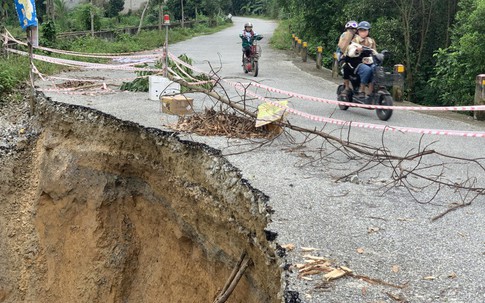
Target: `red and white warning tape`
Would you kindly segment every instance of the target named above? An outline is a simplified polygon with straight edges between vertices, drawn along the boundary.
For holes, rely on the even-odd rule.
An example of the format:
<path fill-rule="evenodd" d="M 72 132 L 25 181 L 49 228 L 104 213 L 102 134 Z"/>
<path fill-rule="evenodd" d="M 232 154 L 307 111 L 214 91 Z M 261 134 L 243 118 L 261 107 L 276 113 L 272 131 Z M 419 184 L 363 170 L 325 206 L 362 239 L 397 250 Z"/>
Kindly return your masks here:
<path fill-rule="evenodd" d="M 64 50 L 55 49 L 46 47 L 39 46 L 35 46 L 32 48 L 55 53 L 74 56 L 84 57 L 99 58 L 113 59 L 128 58 L 157 58 L 161 56 L 162 49 L 156 49 L 152 51 L 152 54 L 141 54 L 138 52 L 116 53 L 86 53 Z M 5 39 L 5 46 L 9 40 L 21 45 L 27 46 L 27 43 L 19 40 L 12 36 L 10 32 L 6 29 L 6 34 L 1 34 Z"/>
<path fill-rule="evenodd" d="M 417 106 L 391 106 L 371 105 L 359 104 L 348 102 L 344 102 L 340 101 L 321 98 L 297 93 L 283 90 L 276 88 L 268 86 L 255 82 L 247 83 L 246 82 L 246 86 L 249 87 L 249 85 L 263 89 L 267 91 L 276 93 L 305 100 L 313 101 L 337 105 L 343 105 L 353 107 L 357 107 L 377 109 L 386 109 L 416 111 L 481 111 L 485 110 L 485 105 L 473 106 L 455 106 L 439 107 Z M 170 53 L 171 59 L 187 67 L 192 69 L 197 72 L 204 73 L 204 72 L 198 69 L 179 59 L 174 55 Z M 230 81 L 225 80 L 225 82 L 230 83 Z"/>
<path fill-rule="evenodd" d="M 237 83 L 225 80 L 221 80 L 237 89 L 243 91 L 247 94 L 262 101 L 281 108 L 288 112 L 313 121 L 328 123 L 345 126 L 372 129 L 384 131 L 393 131 L 405 133 L 410 133 L 454 136 L 484 138 L 485 132 L 462 131 L 448 130 L 426 129 L 392 126 L 367 123 L 346 121 L 337 119 L 314 115 L 291 108 L 285 107 L 278 103 L 254 93 L 247 88 L 251 86 L 263 89 L 267 91 L 305 100 L 314 101 L 338 105 L 342 105 L 381 109 L 428 111 L 472 111 L 485 110 L 485 106 L 457 106 L 447 107 L 389 106 L 363 105 L 332 100 L 315 97 L 283 90 L 271 87 L 258 83 Z M 54 58 L 34 54 L 33 59 L 56 64 L 94 69 L 122 70 L 137 71 L 163 72 L 164 69 L 132 67 L 134 63 L 119 65 L 82 62 L 73 60 Z M 169 53 L 170 58 L 176 62 L 199 73 L 207 74 L 207 73 L 189 64 Z M 7 48 L 7 51 L 27 56 L 27 52 Z M 90 94 L 85 92 L 65 92 L 70 90 L 64 90 L 63 93 L 74 94 Z M 217 81 L 215 80 L 194 82 L 191 84 L 202 84 Z M 103 82 L 103 86 L 100 91 L 106 93 L 110 91 Z M 176 74 L 172 69 L 168 69 L 171 73 Z M 54 91 L 63 92 L 59 88 Z"/>
<path fill-rule="evenodd" d="M 244 92 L 249 95 L 260 100 L 281 108 L 288 112 L 313 121 L 328 123 L 345 126 L 379 130 L 384 131 L 392 131 L 406 133 L 411 133 L 435 135 L 457 136 L 468 137 L 485 138 L 485 132 L 462 131 L 448 130 L 427 129 L 393 126 L 358 122 L 348 121 L 314 115 L 283 106 L 279 103 L 263 97 L 247 90 L 247 86 L 240 83 L 233 83 L 233 86 L 237 89 Z"/>
<path fill-rule="evenodd" d="M 251 85 L 268 91 L 277 93 L 305 100 L 313 101 L 331 104 L 357 107 L 379 109 L 386 109 L 416 111 L 481 111 L 485 110 L 485 105 L 473 106 L 455 106 L 439 107 L 417 106 L 391 106 L 369 105 L 359 104 L 326 99 L 296 93 L 275 88 L 271 87 L 256 82 L 246 83 Z"/>
<path fill-rule="evenodd" d="M 46 56 L 34 54 L 31 56 L 36 60 L 62 65 L 74 67 L 82 67 L 88 69 L 96 69 L 117 70 L 140 71 L 163 72 L 163 69 L 156 68 L 152 68 L 132 67 L 133 63 L 119 65 L 109 64 L 92 63 L 66 59 L 54 58 Z M 9 48 L 7 48 L 7 51 L 25 56 L 28 56 L 29 53 Z"/>

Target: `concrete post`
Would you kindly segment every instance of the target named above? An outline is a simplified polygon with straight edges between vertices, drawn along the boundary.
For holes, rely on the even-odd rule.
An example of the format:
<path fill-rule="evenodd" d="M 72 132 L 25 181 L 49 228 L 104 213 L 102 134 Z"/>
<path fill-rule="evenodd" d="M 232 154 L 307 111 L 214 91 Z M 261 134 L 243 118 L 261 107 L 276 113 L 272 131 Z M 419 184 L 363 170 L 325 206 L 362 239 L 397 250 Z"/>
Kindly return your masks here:
<path fill-rule="evenodd" d="M 334 52 L 333 54 L 333 58 L 332 73 L 332 78 L 337 78 L 339 73 L 339 64 L 337 58 L 337 53 Z"/>
<path fill-rule="evenodd" d="M 302 55 L 302 60 L 303 62 L 307 62 L 308 52 L 308 46 L 307 42 L 303 42 L 302 48 L 302 52 L 301 57 Z"/>
<path fill-rule="evenodd" d="M 322 56 L 323 48 L 322 46 L 318 46 L 317 49 L 316 67 L 317 69 L 321 69 L 322 67 Z"/>
<path fill-rule="evenodd" d="M 475 105 L 485 105 L 485 74 L 481 74 L 477 76 L 476 81 L 476 86 L 474 102 Z M 474 111 L 474 118 L 481 121 L 485 120 L 485 111 Z"/>
<path fill-rule="evenodd" d="M 395 64 L 397 65 L 394 65 L 393 81 L 392 94 L 394 100 L 397 101 L 403 101 L 404 85 L 404 74 L 405 68 L 404 70 L 404 65 L 400 64 Z"/>

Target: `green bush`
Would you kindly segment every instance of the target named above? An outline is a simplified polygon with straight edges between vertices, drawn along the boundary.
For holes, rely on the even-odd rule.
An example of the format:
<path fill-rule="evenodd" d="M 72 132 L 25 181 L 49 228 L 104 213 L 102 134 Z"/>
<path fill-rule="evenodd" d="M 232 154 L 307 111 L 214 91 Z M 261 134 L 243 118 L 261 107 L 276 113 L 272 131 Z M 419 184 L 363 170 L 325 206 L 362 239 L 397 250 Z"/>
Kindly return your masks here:
<path fill-rule="evenodd" d="M 91 11 L 93 12 L 94 16 L 93 15 L 94 30 L 98 31 L 101 27 L 101 18 L 103 14 L 101 9 L 88 3 L 89 4 L 83 4 L 76 6 L 72 13 L 72 20 L 74 21 L 72 25 L 75 30 L 84 31 L 91 30 Z"/>
<path fill-rule="evenodd" d="M 165 39 L 165 35 L 156 30 L 154 31 L 143 31 L 137 35 L 119 34 L 115 41 L 109 41 L 102 39 L 89 36 L 85 36 L 72 41 L 65 39 L 57 39 L 52 46 L 58 49 L 62 49 L 87 53 L 115 53 L 130 52 L 160 48 L 164 43 Z M 30 63 L 28 57 L 13 55 L 7 57 L 0 57 L 0 95 L 11 90 L 29 78 Z M 211 29 L 204 24 L 200 24 L 191 28 L 182 28 L 170 29 L 170 44 L 191 38 L 196 35 L 212 33 L 227 27 L 230 23 L 225 23 L 217 27 Z M 62 71 L 65 67 L 53 64 L 43 62 L 35 61 L 35 65 L 42 74 L 49 75 Z M 147 78 L 144 78 L 131 85 L 133 89 L 142 89 L 146 84 Z M 84 5 L 84 8 L 80 8 L 76 13 L 85 20 L 87 11 L 89 17 L 89 10 L 85 10 L 89 6 Z M 51 24 L 40 31 L 48 33 L 47 37 L 52 34 L 54 30 Z M 79 57 L 63 55 L 49 54 L 51 56 L 56 56 L 68 59 L 79 60 Z M 102 62 L 106 61 L 105 59 L 89 58 L 83 58 L 82 61 L 97 62 Z M 133 19 L 128 17 L 121 22 L 126 22 Z M 21 32 L 17 37 L 21 34 L 25 35 L 25 32 Z M 46 37 L 40 38 L 46 40 Z"/>
<path fill-rule="evenodd" d="M 289 21 L 287 20 L 284 20 L 280 21 L 278 26 L 274 32 L 271 38 L 270 43 L 275 49 L 286 50 L 292 49 L 291 48 L 292 42 L 292 38 L 291 34 L 289 30 Z"/>
<path fill-rule="evenodd" d="M 19 83 L 17 79 L 11 74 L 9 70 L 2 70 L 4 69 L 0 70 L 0 95 L 6 92 L 10 91 Z"/>
<path fill-rule="evenodd" d="M 27 57 L 11 55 L 8 60 L 4 58 L 0 59 L 0 95 L 7 92 L 11 91 L 13 89 L 23 81 L 28 78 L 29 74 L 29 61 Z"/>

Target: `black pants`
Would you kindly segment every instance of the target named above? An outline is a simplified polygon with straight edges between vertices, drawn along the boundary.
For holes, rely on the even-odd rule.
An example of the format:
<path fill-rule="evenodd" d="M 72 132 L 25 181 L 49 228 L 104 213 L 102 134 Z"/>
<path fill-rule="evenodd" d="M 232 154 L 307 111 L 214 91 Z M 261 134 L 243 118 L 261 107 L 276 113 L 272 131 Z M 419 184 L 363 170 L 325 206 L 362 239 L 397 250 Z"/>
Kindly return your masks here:
<path fill-rule="evenodd" d="M 343 60 L 343 79 L 346 80 L 350 79 L 350 75 L 351 76 L 355 75 L 355 68 L 361 63 L 361 59 L 359 58 L 355 58 L 345 57 Z"/>
<path fill-rule="evenodd" d="M 252 57 L 251 56 L 252 51 L 252 47 L 250 46 L 245 47 L 243 49 L 244 54 L 245 52 L 245 57 L 248 58 Z"/>

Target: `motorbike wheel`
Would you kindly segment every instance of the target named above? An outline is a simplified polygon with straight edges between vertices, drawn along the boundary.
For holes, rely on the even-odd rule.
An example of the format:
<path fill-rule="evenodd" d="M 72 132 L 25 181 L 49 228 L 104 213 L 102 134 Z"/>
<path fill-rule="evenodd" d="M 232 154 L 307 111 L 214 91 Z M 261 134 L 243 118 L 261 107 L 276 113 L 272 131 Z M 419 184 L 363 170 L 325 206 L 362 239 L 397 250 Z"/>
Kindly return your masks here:
<path fill-rule="evenodd" d="M 341 96 L 341 94 L 345 87 L 343 86 L 345 85 L 339 85 L 337 89 L 337 100 L 339 101 L 348 102 L 348 98 L 345 96 Z M 338 104 L 340 105 L 338 105 L 341 110 L 346 110 L 350 107 L 348 106 Z"/>
<path fill-rule="evenodd" d="M 389 109 L 376 109 L 376 113 L 379 119 L 385 121 L 386 121 L 392 116 L 393 110 Z M 378 98 L 377 105 L 389 106 L 393 106 L 393 100 L 392 96 L 388 95 L 380 95 Z"/>
<path fill-rule="evenodd" d="M 258 75 L 259 70 L 259 66 L 258 61 L 257 61 L 253 59 L 252 65 L 253 67 L 254 77 L 257 77 Z"/>

